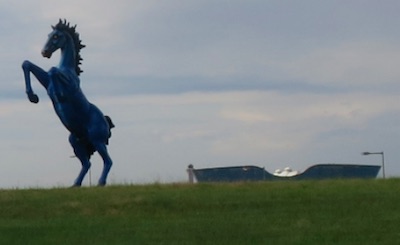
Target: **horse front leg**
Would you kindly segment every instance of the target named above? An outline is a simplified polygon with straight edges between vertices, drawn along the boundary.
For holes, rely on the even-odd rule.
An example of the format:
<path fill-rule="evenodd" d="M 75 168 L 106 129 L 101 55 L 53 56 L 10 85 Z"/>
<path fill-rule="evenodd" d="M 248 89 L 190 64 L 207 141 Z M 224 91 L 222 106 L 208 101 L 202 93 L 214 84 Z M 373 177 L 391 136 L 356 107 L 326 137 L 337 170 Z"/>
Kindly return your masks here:
<path fill-rule="evenodd" d="M 43 86 L 47 89 L 49 82 L 49 78 L 48 73 L 41 68 L 37 66 L 31 62 L 27 60 L 23 62 L 22 67 L 24 74 L 26 93 L 29 99 L 32 103 L 36 103 L 40 102 L 38 97 L 34 92 L 31 85 L 30 73 L 32 73 Z"/>

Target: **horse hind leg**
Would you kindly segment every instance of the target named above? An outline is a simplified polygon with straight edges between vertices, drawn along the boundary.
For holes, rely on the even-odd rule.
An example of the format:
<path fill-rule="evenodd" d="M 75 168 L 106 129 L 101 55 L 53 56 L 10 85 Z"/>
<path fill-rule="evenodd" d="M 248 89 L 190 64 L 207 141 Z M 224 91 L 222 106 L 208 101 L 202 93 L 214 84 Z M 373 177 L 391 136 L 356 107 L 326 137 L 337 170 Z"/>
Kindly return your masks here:
<path fill-rule="evenodd" d="M 98 186 L 105 186 L 106 184 L 108 175 L 113 163 L 111 157 L 110 157 L 105 143 L 96 143 L 94 144 L 93 144 L 96 150 L 100 155 L 102 157 L 103 161 L 104 164 L 102 173 L 99 179 Z"/>
<path fill-rule="evenodd" d="M 80 187 L 82 184 L 82 182 L 87 173 L 91 166 L 90 159 L 90 153 L 87 152 L 86 146 L 73 135 L 71 134 L 69 138 L 70 143 L 73 148 L 75 154 L 77 158 L 81 161 L 82 167 L 80 172 L 73 185 L 73 187 Z"/>
<path fill-rule="evenodd" d="M 80 159 L 82 166 L 81 170 L 73 185 L 75 187 L 80 187 L 82 184 L 83 180 L 91 166 L 91 164 L 87 157 L 87 159 L 81 159 L 79 156 L 78 158 Z"/>

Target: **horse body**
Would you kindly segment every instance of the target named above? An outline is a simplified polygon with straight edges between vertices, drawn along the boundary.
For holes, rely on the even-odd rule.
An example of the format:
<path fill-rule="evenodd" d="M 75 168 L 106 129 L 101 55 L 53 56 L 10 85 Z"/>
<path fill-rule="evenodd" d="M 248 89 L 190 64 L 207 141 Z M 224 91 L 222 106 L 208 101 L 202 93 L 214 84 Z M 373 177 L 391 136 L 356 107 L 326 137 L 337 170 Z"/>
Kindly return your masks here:
<path fill-rule="evenodd" d="M 81 71 L 79 67 L 80 59 L 79 50 L 85 46 L 80 43 L 79 34 L 75 32 L 75 27 L 71 27 L 67 23 L 60 20 L 58 24 L 54 27 L 42 51 L 43 56 L 49 58 L 56 50 L 61 49 L 61 60 L 58 67 L 52 67 L 48 72 L 28 61 L 24 61 L 22 65 L 24 73 L 27 94 L 29 99 L 33 103 L 38 103 L 39 99 L 32 89 L 30 78 L 30 72 L 34 75 L 47 91 L 53 105 L 55 111 L 62 123 L 70 132 L 69 141 L 74 150 L 75 154 L 82 164 L 82 168 L 77 178 L 74 183 L 74 186 L 80 186 L 86 174 L 90 167 L 90 157 L 96 151 L 100 154 L 104 163 L 103 171 L 99 180 L 99 185 L 105 185 L 108 174 L 112 165 L 112 161 L 108 153 L 107 148 L 108 140 L 111 135 L 111 129 L 114 125 L 109 117 L 104 115 L 94 104 L 90 103 L 80 88 L 80 82 L 79 75 Z"/>

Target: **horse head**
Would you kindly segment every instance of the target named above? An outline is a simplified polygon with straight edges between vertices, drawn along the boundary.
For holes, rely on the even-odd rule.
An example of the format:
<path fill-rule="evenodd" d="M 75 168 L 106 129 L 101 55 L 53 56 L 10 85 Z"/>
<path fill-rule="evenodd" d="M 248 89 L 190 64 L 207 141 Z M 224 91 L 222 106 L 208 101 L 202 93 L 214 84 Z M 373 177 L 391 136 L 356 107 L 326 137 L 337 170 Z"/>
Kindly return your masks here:
<path fill-rule="evenodd" d="M 79 75 L 82 71 L 79 66 L 81 63 L 82 59 L 80 55 L 80 50 L 86 46 L 81 43 L 78 32 L 76 32 L 76 25 L 71 27 L 68 21 L 64 20 L 64 21 L 60 19 L 58 23 L 54 26 L 52 26 L 52 32 L 48 35 L 48 39 L 42 50 L 43 57 L 50 58 L 55 51 L 59 49 L 63 49 L 69 46 L 69 51 L 73 52 L 72 58 L 74 59 L 76 73 Z"/>
<path fill-rule="evenodd" d="M 65 44 L 67 40 L 67 36 L 68 34 L 61 30 L 57 28 L 52 26 L 53 30 L 48 36 L 48 40 L 47 40 L 41 53 L 42 53 L 43 57 L 50 58 L 54 52 L 60 48 L 64 47 Z"/>

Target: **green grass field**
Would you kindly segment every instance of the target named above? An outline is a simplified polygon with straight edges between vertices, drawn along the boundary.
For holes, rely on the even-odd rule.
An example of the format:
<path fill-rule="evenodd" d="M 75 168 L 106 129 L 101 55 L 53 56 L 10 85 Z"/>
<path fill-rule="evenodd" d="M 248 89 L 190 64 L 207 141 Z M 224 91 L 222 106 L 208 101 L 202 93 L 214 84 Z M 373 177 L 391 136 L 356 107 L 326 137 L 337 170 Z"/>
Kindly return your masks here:
<path fill-rule="evenodd" d="M 400 244 L 400 179 L 388 179 L 386 180 L 345 180 L 219 184 L 185 184 L 113 186 L 102 188 L 5 190 L 0 190 L 0 244 L 75 244 L 231 244 L 364 244 Z"/>

